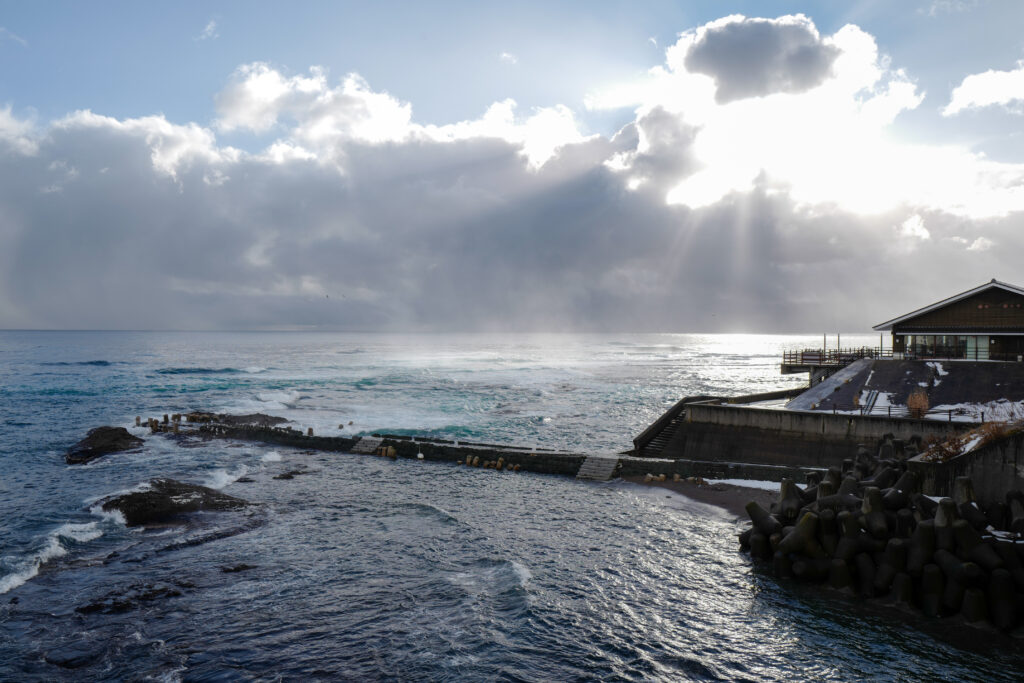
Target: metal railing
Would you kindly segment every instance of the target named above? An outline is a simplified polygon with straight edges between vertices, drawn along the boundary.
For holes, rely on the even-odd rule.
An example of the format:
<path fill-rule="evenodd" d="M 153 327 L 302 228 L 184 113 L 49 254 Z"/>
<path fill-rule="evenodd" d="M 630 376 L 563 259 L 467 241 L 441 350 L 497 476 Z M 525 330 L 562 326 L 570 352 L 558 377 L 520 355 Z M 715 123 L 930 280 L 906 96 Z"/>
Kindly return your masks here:
<path fill-rule="evenodd" d="M 836 349 L 808 349 L 789 351 L 783 351 L 783 365 L 830 366 L 843 367 L 863 358 L 893 358 L 893 350 L 874 347 L 862 347 L 860 348 Z"/>
<path fill-rule="evenodd" d="M 830 411 L 835 414 L 854 414 L 862 416 L 875 416 L 895 418 L 942 419 L 952 422 L 955 418 L 967 422 L 986 422 L 985 412 L 981 411 L 980 418 L 963 419 L 969 415 L 966 411 L 959 409 L 928 410 L 923 412 L 914 412 L 905 405 L 889 405 L 868 407 L 850 404 L 845 405 L 832 403 L 826 407 L 821 407 L 814 410 L 825 412 Z"/>

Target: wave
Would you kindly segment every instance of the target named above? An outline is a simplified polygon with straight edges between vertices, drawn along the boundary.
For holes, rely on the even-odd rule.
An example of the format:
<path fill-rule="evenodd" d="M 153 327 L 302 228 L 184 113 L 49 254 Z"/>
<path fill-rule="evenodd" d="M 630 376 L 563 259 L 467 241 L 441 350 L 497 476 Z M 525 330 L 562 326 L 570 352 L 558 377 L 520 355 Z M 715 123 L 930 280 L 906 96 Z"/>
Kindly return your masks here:
<path fill-rule="evenodd" d="M 256 397 L 259 401 L 265 404 L 277 404 L 282 407 L 294 407 L 294 404 L 304 397 L 297 391 L 292 390 L 288 391 L 271 391 L 258 393 Z"/>
<path fill-rule="evenodd" d="M 203 484 L 208 487 L 219 490 L 236 481 L 249 472 L 248 468 L 244 465 L 240 465 L 234 471 L 230 471 L 223 469 L 217 469 L 210 472 Z"/>
<path fill-rule="evenodd" d="M 270 451 L 262 456 L 261 459 L 262 462 L 277 462 L 282 460 L 282 457 L 280 453 L 276 451 Z"/>
<path fill-rule="evenodd" d="M 66 361 L 54 362 L 41 362 L 40 365 L 45 366 L 57 367 L 78 366 L 86 366 L 107 367 L 118 363 L 105 360 L 93 360 L 91 361 L 65 362 Z"/>
<path fill-rule="evenodd" d="M 0 594 L 4 594 L 22 585 L 38 575 L 41 567 L 46 563 L 67 554 L 69 550 L 66 544 L 74 544 L 85 543 L 98 538 L 104 534 L 99 528 L 98 522 L 66 523 L 51 532 L 45 537 L 45 541 L 40 549 L 20 561 L 16 561 L 16 570 L 0 578 Z"/>
<path fill-rule="evenodd" d="M 485 593 L 490 594 L 512 593 L 524 597 L 526 606 L 532 605 L 532 597 L 529 591 L 529 584 L 533 576 L 527 567 L 519 562 L 507 560 L 485 559 L 478 561 L 464 571 L 456 573 L 448 577 L 449 581 L 463 589 L 469 596 L 478 596 Z"/>
<path fill-rule="evenodd" d="M 157 374 L 168 375 L 192 375 L 215 374 L 230 374 L 248 372 L 248 370 L 243 370 L 229 367 L 219 368 L 195 367 L 174 367 L 170 368 L 162 368 L 155 371 Z"/>

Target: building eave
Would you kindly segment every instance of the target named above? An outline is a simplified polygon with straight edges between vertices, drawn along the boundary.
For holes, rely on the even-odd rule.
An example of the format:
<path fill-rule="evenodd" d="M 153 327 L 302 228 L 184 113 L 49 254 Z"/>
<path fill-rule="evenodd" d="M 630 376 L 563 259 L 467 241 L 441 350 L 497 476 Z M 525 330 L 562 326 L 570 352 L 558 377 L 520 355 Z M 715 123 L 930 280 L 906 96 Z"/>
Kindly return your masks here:
<path fill-rule="evenodd" d="M 992 279 L 991 281 L 948 298 L 874 326 L 872 329 L 876 331 L 889 331 L 896 325 L 905 321 L 951 304 L 989 289 L 999 288 L 1008 292 L 1024 296 L 1024 288 Z"/>

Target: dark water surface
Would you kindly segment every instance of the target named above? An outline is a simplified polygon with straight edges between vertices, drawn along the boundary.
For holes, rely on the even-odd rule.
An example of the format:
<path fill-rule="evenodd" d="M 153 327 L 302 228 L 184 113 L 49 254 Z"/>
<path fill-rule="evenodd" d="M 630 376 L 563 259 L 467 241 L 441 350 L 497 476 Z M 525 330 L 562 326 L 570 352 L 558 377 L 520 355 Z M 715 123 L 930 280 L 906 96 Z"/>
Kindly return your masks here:
<path fill-rule="evenodd" d="M 686 394 L 769 390 L 795 381 L 776 376 L 777 351 L 806 340 L 781 337 L 396 337 L 294 334 L 0 333 L 0 459 L 0 680 L 337 680 L 419 679 L 426 680 L 1015 680 L 1024 659 L 998 637 L 988 650 L 955 648 L 904 621 L 822 592 L 800 589 L 762 576 L 736 548 L 736 521 L 720 511 L 640 487 L 347 455 L 327 455 L 217 441 L 186 449 L 161 437 L 149 437 L 141 452 L 111 455 L 86 466 L 66 466 L 61 452 L 94 425 L 132 425 L 135 417 L 198 409 L 274 412 L 325 434 L 388 429 L 597 451 L 618 451 L 667 404 Z M 158 475 L 204 484 L 261 504 L 250 511 L 197 515 L 189 526 L 133 531 L 96 509 L 98 499 Z M 307 471 L 288 481 L 272 478 L 291 469 Z"/>

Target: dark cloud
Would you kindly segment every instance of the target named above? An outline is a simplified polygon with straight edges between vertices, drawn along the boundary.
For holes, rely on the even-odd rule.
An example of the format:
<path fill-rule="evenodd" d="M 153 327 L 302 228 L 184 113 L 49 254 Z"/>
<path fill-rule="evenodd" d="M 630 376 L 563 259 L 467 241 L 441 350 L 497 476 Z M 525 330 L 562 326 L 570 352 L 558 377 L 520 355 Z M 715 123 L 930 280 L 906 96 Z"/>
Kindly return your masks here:
<path fill-rule="evenodd" d="M 774 19 L 748 18 L 741 17 L 712 23 L 701 29 L 685 57 L 685 65 L 688 71 L 710 75 L 716 82 L 716 100 L 720 103 L 778 93 L 800 93 L 819 85 L 829 76 L 832 65 L 839 53 L 838 49 L 822 41 L 812 23 L 802 16 Z"/>
<path fill-rule="evenodd" d="M 696 131 L 656 107 L 614 136 L 567 145 L 539 169 L 530 168 L 518 145 L 491 137 L 441 141 L 417 138 L 382 145 L 347 141 L 337 163 L 298 159 L 280 162 L 203 147 L 203 136 L 159 122 L 53 126 L 39 135 L 30 154 L 14 147 L 0 152 L 0 327 L 67 328 L 253 328 L 308 327 L 354 330 L 832 331 L 860 329 L 995 276 L 1012 281 L 1021 242 L 1017 216 L 981 222 L 921 211 L 930 239 L 906 238 L 897 230 L 908 210 L 866 217 L 825 205 L 803 206 L 762 177 L 749 191 L 735 192 L 702 209 L 666 205 L 665 191 L 698 168 L 693 149 Z M 978 253 L 964 248 L 981 233 L 1001 247 Z M 633 190 L 626 189 L 632 177 L 645 179 Z M 169 166 L 168 149 L 181 154 Z"/>

